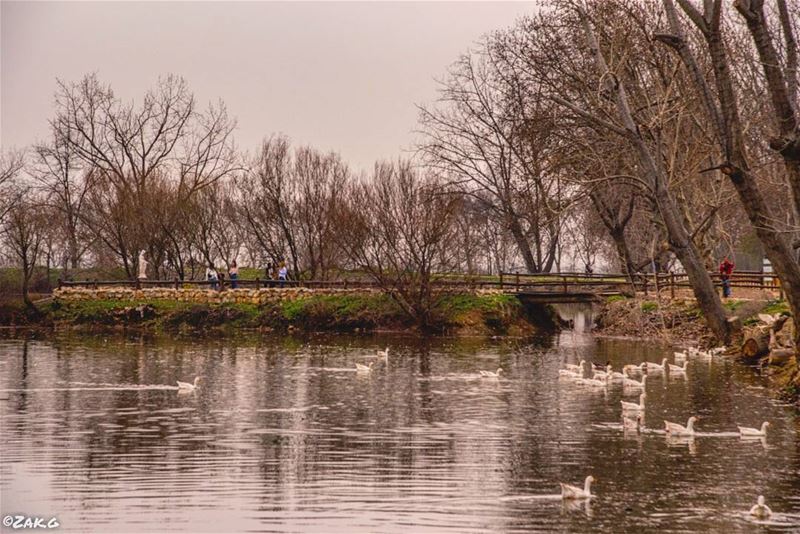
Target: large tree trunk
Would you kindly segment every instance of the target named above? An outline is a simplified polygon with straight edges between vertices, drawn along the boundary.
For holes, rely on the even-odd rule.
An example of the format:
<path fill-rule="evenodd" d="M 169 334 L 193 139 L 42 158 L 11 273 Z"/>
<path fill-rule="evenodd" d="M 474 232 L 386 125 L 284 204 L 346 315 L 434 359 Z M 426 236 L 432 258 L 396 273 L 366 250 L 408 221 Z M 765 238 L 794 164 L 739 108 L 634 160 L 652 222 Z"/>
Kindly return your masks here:
<path fill-rule="evenodd" d="M 633 276 L 636 271 L 636 267 L 633 261 L 631 253 L 624 235 L 624 229 L 613 228 L 615 229 L 609 229 L 609 233 L 615 246 L 619 258 L 622 271 L 631 283 L 633 283 Z"/>
<path fill-rule="evenodd" d="M 659 210 L 668 232 L 668 238 L 671 250 L 676 254 L 689 278 L 696 299 L 700 308 L 703 312 L 710 328 L 718 339 L 726 345 L 730 343 L 730 328 L 725 312 L 714 284 L 695 246 L 680 217 L 679 212 L 669 191 L 664 188 L 656 189 L 656 201 Z"/>
<path fill-rule="evenodd" d="M 529 243 L 518 220 L 514 214 L 507 215 L 507 217 L 509 228 L 525 264 L 528 273 L 534 273 L 539 272 L 539 268 L 535 260 Z"/>

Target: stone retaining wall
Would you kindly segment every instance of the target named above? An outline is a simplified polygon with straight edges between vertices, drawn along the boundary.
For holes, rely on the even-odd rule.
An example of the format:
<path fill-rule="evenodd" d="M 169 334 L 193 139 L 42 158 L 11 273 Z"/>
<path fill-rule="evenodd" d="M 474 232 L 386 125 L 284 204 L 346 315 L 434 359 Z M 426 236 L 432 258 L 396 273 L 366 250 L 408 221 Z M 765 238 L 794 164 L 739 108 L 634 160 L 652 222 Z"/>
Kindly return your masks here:
<path fill-rule="evenodd" d="M 221 291 L 207 289 L 187 288 L 176 289 L 172 288 L 147 288 L 139 289 L 109 286 L 101 288 L 63 287 L 55 290 L 52 297 L 57 301 L 80 301 L 103 300 L 138 301 L 147 300 L 170 300 L 203 304 L 238 303 L 261 304 L 292 300 L 314 295 L 346 295 L 350 294 L 365 295 L 379 294 L 381 290 L 368 288 L 341 289 L 327 288 L 323 289 L 297 288 L 228 289 Z M 503 293 L 498 290 L 482 290 L 474 290 L 474 294 L 492 294 Z"/>

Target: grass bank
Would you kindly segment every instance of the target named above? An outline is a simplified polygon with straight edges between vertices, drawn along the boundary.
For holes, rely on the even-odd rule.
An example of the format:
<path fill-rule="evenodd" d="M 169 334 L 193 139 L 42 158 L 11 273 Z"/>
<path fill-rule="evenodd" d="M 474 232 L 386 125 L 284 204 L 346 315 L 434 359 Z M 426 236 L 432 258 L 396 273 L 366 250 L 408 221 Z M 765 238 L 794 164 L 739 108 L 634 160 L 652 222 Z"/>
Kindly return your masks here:
<path fill-rule="evenodd" d="M 199 304 L 167 300 L 105 300 L 48 302 L 38 306 L 38 312 L 27 312 L 21 303 L 6 303 L 0 310 L 0 324 L 19 326 L 45 326 L 57 328 L 111 329 L 143 329 L 157 331 L 209 331 L 220 332 L 248 329 L 283 332 L 295 330 L 325 332 L 398 331 L 415 330 L 416 326 L 389 296 L 378 294 L 355 294 L 329 295 L 307 295 L 290 300 L 259 305 L 239 303 L 217 304 Z M 534 316 L 513 296 L 497 294 L 485 295 L 456 294 L 443 297 L 439 304 L 431 330 L 435 333 L 462 335 L 530 335 L 537 330 L 535 322 L 548 327 L 546 311 Z"/>

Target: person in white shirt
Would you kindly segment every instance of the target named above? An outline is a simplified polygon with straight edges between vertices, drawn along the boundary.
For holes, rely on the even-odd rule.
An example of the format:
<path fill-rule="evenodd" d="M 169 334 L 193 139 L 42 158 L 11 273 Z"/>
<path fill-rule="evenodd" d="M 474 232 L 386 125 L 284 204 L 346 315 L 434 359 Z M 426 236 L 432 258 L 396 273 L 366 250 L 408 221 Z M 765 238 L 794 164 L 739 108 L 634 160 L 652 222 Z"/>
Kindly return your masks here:
<path fill-rule="evenodd" d="M 206 280 L 211 282 L 211 289 L 217 290 L 218 286 L 218 275 L 213 265 L 209 265 L 206 271 Z"/>
<path fill-rule="evenodd" d="M 288 270 L 284 263 L 282 264 L 279 270 L 278 277 L 280 283 L 280 287 L 283 287 L 288 276 Z"/>

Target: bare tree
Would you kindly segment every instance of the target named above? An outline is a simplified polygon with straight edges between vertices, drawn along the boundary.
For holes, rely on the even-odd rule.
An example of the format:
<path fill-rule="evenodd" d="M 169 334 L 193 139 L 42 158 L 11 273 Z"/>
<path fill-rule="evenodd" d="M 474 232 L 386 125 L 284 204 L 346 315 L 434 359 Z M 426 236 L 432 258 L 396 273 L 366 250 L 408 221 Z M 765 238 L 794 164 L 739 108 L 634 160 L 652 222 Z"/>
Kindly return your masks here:
<path fill-rule="evenodd" d="M 25 153 L 22 151 L 3 151 L 0 155 L 0 223 L 4 220 L 10 210 L 21 193 L 21 189 L 17 183 L 18 177 L 25 166 Z"/>
<path fill-rule="evenodd" d="M 641 35 L 642 24 L 624 29 L 613 26 L 623 13 L 635 13 L 638 6 L 626 4 L 624 10 L 616 3 L 596 4 L 590 15 L 580 4 L 566 1 L 563 8 L 547 15 L 557 19 L 560 26 L 566 25 L 582 32 L 588 49 L 578 49 L 565 41 L 564 36 L 547 33 L 539 37 L 540 55 L 546 59 L 539 69 L 544 82 L 554 86 L 549 97 L 574 118 L 577 124 L 608 134 L 613 134 L 626 141 L 637 156 L 637 168 L 632 176 L 649 194 L 665 228 L 670 247 L 685 268 L 697 300 L 711 329 L 719 340 L 726 343 L 730 341 L 730 328 L 718 294 L 687 228 L 673 193 L 670 189 L 669 161 L 663 140 L 666 132 L 678 125 L 682 116 L 669 96 L 674 79 L 662 76 L 659 70 L 664 63 L 655 63 L 652 57 L 658 55 L 645 40 L 638 42 L 639 53 L 644 55 L 642 47 L 647 47 L 648 63 L 638 64 L 627 57 L 617 58 L 621 62 L 610 69 L 605 53 L 613 54 L 618 50 L 629 50 L 636 45 L 631 41 Z M 602 28 L 607 52 L 602 49 L 593 23 Z M 639 98 L 636 109 L 632 106 L 628 91 L 629 85 L 634 88 L 634 95 Z M 543 42 L 553 37 L 558 41 L 554 46 Z M 594 71 L 594 79 L 586 77 L 586 73 Z M 656 67 L 647 73 L 647 67 Z M 592 91 L 588 87 L 600 87 Z"/>
<path fill-rule="evenodd" d="M 32 175 L 38 181 L 46 196 L 48 204 L 60 211 L 64 227 L 64 233 L 68 247 L 67 261 L 72 269 L 77 268 L 83 255 L 90 243 L 86 238 L 85 220 L 83 213 L 89 191 L 93 182 L 91 171 L 87 172 L 80 167 L 78 158 L 74 155 L 68 142 L 55 135 L 51 144 L 40 144 L 34 148 L 36 159 L 35 164 L 32 168 Z"/>
<path fill-rule="evenodd" d="M 457 186 L 467 194 L 491 201 L 490 206 L 509 231 L 529 272 L 549 271 L 554 263 L 561 224 L 560 217 L 569 201 L 565 191 L 553 177 L 556 172 L 548 158 L 548 137 L 538 135 L 546 112 L 541 109 L 543 101 L 537 95 L 522 91 L 513 66 L 496 58 L 492 47 L 485 43 L 483 51 L 463 55 L 450 69 L 448 77 L 441 87 L 438 107 L 420 107 L 420 121 L 424 137 L 419 147 L 429 165 L 451 178 L 451 185 Z"/>
<path fill-rule="evenodd" d="M 340 210 L 338 224 L 344 229 L 338 242 L 355 267 L 364 271 L 423 329 L 432 326 L 442 290 L 433 283 L 437 273 L 449 272 L 454 258 L 450 245 L 458 199 L 443 191 L 440 184 L 433 180 L 419 175 L 407 161 L 394 164 L 386 163 L 376 164 L 371 182 L 354 185 L 350 190 L 347 209 Z"/>
<path fill-rule="evenodd" d="M 22 269 L 22 291 L 23 299 L 27 307 L 35 308 L 29 296 L 29 285 L 37 263 L 41 255 L 48 223 L 45 214 L 41 211 L 41 206 L 29 188 L 26 192 L 19 196 L 7 213 L 2 228 L 6 244 Z"/>
<path fill-rule="evenodd" d="M 51 122 L 56 138 L 89 169 L 100 190 L 95 199 L 103 198 L 103 205 L 93 204 L 101 211 L 92 215 L 91 225 L 97 236 L 118 254 L 129 276 L 134 276 L 132 258 L 142 249 L 147 249 L 159 270 L 166 257 L 165 244 L 168 240 L 164 234 L 173 231 L 179 210 L 161 210 L 162 219 L 153 224 L 152 201 L 162 199 L 154 195 L 168 189 L 175 203 L 187 202 L 198 191 L 231 174 L 238 167 L 231 137 L 235 123 L 228 116 L 223 103 L 211 106 L 204 112 L 197 111 L 194 98 L 183 79 L 171 75 L 159 80 L 156 88 L 145 94 L 140 106 L 120 101 L 109 87 L 100 83 L 96 76 L 89 75 L 79 82 L 71 84 L 59 81 L 59 89 L 56 95 L 57 115 Z M 101 220 L 104 213 L 112 220 Z M 133 231 L 148 226 L 148 231 Z M 117 208 L 124 209 L 127 213 L 119 213 Z"/>
<path fill-rule="evenodd" d="M 800 267 L 793 254 L 785 232 L 778 226 L 749 162 L 746 136 L 742 122 L 723 31 L 723 5 L 721 0 L 709 0 L 704 3 L 702 12 L 688 0 L 678 0 L 682 10 L 700 34 L 707 47 L 709 60 L 713 70 L 715 90 L 713 91 L 687 38 L 672 0 L 663 0 L 670 32 L 654 36 L 675 51 L 688 71 L 703 102 L 717 140 L 723 162 L 717 166 L 728 177 L 735 188 L 751 223 L 785 289 L 793 313 L 800 314 Z M 772 61 L 771 65 L 765 65 L 768 89 L 781 130 L 785 138 L 780 151 L 786 163 L 788 180 L 795 199 L 795 214 L 800 201 L 800 168 L 793 161 L 791 148 L 797 137 L 789 131 L 798 127 L 793 103 L 788 100 L 793 90 L 791 78 L 786 78 L 781 71 L 768 30 L 764 21 L 763 2 L 737 2 L 737 7 L 745 17 L 762 59 Z M 791 22 L 784 27 L 788 29 L 787 39 L 792 42 Z M 796 95 L 796 74 L 794 84 Z"/>

